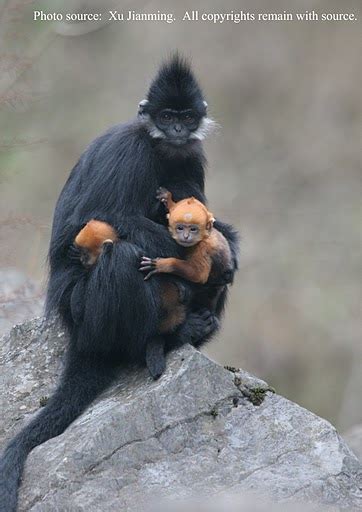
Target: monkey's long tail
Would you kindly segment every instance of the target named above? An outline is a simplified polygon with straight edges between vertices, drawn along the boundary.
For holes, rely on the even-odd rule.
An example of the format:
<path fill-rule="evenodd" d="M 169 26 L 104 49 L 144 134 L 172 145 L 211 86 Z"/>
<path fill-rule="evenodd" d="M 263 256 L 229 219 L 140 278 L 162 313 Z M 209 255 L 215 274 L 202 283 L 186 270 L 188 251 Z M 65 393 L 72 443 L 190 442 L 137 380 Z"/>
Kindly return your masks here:
<path fill-rule="evenodd" d="M 101 392 L 109 386 L 116 376 L 116 370 L 115 366 L 96 355 L 91 356 L 75 354 L 74 349 L 70 347 L 62 378 L 57 388 L 47 404 L 32 421 L 17 434 L 5 449 L 0 460 L 0 512 L 15 512 L 17 508 L 17 494 L 27 456 L 32 449 L 50 439 L 61 434 L 86 408 Z"/>

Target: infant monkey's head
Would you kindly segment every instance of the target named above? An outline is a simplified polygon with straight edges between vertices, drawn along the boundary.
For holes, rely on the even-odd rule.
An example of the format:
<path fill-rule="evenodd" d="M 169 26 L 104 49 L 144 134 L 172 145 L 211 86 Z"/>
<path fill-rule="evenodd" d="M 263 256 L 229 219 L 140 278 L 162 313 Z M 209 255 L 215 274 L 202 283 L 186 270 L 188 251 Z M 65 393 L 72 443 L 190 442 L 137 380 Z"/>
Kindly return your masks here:
<path fill-rule="evenodd" d="M 74 241 L 75 245 L 76 246 L 81 249 L 80 260 L 83 265 L 88 268 L 94 265 L 102 252 L 103 246 L 106 242 L 111 243 L 117 241 L 117 234 L 113 227 L 105 222 L 92 219 L 89 221 L 77 235 Z"/>
<path fill-rule="evenodd" d="M 169 229 L 173 237 L 178 244 L 185 247 L 190 247 L 195 245 L 209 236 L 215 220 L 212 213 L 208 211 L 204 204 L 193 197 L 174 203 L 167 216 L 169 224 Z"/>

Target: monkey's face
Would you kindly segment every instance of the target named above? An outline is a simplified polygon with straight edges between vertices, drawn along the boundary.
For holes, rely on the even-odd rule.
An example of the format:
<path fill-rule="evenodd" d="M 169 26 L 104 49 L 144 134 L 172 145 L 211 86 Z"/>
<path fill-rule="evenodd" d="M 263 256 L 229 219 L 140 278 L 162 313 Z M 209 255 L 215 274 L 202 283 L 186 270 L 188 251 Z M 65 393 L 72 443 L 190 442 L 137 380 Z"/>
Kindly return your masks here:
<path fill-rule="evenodd" d="M 171 144 L 177 146 L 181 146 L 185 144 L 189 141 L 191 134 L 197 130 L 199 126 L 201 118 L 197 112 L 191 109 L 180 111 L 166 108 L 160 111 L 155 115 L 153 120 L 157 128 L 164 134 L 164 138 Z"/>
<path fill-rule="evenodd" d="M 198 243 L 206 236 L 205 231 L 205 227 L 202 227 L 197 224 L 188 224 L 178 222 L 170 226 L 170 231 L 172 236 L 179 245 L 186 247 L 190 247 L 195 245 Z"/>
<path fill-rule="evenodd" d="M 155 107 L 148 102 L 148 100 L 142 100 L 139 106 L 139 117 L 144 122 L 151 137 L 162 141 L 163 146 L 170 147 L 175 149 L 180 148 L 181 150 L 196 141 L 202 141 L 214 127 L 215 123 L 206 116 L 206 102 L 204 102 L 202 108 L 196 108 L 191 105 L 185 109 L 177 109 L 166 106 L 159 107 Z"/>
<path fill-rule="evenodd" d="M 205 238 L 209 236 L 214 222 L 213 214 L 207 210 L 204 204 L 192 197 L 180 201 L 174 204 L 167 216 L 169 224 L 169 229 L 173 237 L 179 245 L 186 247 L 190 247 L 198 243 Z"/>
<path fill-rule="evenodd" d="M 176 152 L 181 155 L 198 147 L 195 143 L 204 139 L 212 126 L 212 121 L 207 118 L 207 103 L 204 98 L 202 91 L 192 71 L 188 62 L 176 53 L 172 58 L 161 66 L 157 75 L 151 84 L 146 98 L 139 103 L 138 115 L 145 125 L 151 137 L 160 140 L 159 146 L 161 150 L 165 149 L 172 154 Z"/>

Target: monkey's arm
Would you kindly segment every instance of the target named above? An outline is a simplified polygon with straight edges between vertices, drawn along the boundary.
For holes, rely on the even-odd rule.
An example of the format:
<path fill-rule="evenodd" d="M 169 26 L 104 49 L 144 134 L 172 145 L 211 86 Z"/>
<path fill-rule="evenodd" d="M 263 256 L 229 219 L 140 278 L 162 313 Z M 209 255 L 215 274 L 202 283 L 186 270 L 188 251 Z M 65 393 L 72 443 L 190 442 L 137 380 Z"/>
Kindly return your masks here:
<path fill-rule="evenodd" d="M 146 257 L 142 257 L 139 270 L 147 273 L 144 280 L 148 280 L 153 274 L 160 273 L 168 273 L 177 275 L 189 281 L 196 283 L 203 284 L 207 282 L 211 268 L 211 260 L 204 258 L 202 262 L 195 258 L 188 260 L 183 260 L 175 258 L 157 258 L 153 259 Z"/>

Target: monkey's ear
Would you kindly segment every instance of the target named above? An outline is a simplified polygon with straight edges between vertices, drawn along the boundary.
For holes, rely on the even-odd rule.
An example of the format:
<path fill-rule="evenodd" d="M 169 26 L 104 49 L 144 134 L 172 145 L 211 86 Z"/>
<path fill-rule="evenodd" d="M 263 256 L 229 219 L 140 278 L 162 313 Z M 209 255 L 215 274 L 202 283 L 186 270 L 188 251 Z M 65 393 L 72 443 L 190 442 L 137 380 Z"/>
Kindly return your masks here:
<path fill-rule="evenodd" d="M 214 215 L 209 212 L 208 221 L 206 227 L 207 231 L 211 231 L 211 230 L 213 227 L 213 225 L 216 219 L 212 216 Z"/>
<path fill-rule="evenodd" d="M 149 103 L 150 102 L 146 99 L 143 99 L 143 100 L 139 102 L 138 109 L 138 115 L 142 116 L 143 115 L 147 112 L 147 106 Z"/>

